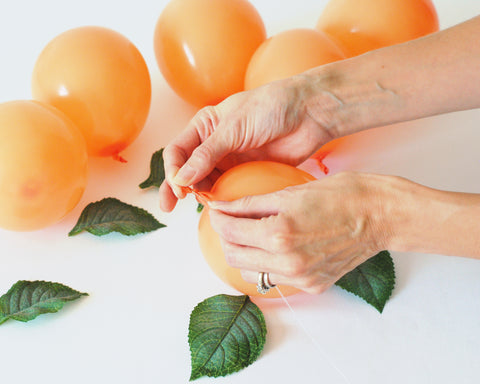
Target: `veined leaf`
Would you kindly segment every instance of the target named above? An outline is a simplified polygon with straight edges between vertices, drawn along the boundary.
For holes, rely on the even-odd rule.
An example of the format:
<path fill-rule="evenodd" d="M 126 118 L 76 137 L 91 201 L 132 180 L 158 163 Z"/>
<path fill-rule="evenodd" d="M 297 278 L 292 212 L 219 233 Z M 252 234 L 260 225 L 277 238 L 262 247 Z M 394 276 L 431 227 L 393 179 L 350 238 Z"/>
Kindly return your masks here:
<path fill-rule="evenodd" d="M 394 288 L 395 278 L 394 263 L 388 251 L 383 251 L 360 265 L 339 279 L 335 284 L 344 289 L 358 296 L 373 306 L 381 313 L 387 301 L 390 297 Z"/>
<path fill-rule="evenodd" d="M 87 205 L 81 214 L 74 228 L 70 231 L 69 236 L 77 235 L 83 231 L 87 231 L 97 236 L 102 236 L 112 232 L 117 232 L 129 236 L 156 230 L 166 226 L 156 220 L 150 213 L 145 210 L 125 203 L 115 198 L 106 198 L 102 200 Z"/>
<path fill-rule="evenodd" d="M 66 302 L 78 299 L 82 296 L 86 296 L 89 294 L 79 292 L 64 285 L 57 283 L 42 281 L 27 281 L 21 280 L 14 284 L 7 293 L 0 297 L 0 324 L 10 319 L 26 322 L 32 320 L 41 314 L 58 312 Z"/>
<path fill-rule="evenodd" d="M 153 186 L 160 187 L 160 186 L 165 178 L 163 156 L 163 148 L 154 153 L 151 158 L 150 165 L 150 174 L 148 178 L 139 185 L 140 188 L 145 189 Z"/>
<path fill-rule="evenodd" d="M 266 326 L 263 314 L 257 306 L 246 296 L 217 295 L 200 302 L 191 313 L 188 338 L 190 347 L 192 370 L 190 380 L 195 380 L 203 376 L 218 377 L 236 372 L 253 363 L 258 357 L 263 349 L 266 338 Z"/>

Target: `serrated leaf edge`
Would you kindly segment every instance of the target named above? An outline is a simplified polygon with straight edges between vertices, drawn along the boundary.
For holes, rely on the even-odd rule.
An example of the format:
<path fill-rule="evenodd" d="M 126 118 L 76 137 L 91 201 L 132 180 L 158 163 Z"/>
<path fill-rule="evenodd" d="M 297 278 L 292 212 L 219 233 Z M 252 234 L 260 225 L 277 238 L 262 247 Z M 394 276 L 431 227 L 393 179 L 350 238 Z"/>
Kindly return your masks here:
<path fill-rule="evenodd" d="M 396 274 L 395 273 L 395 266 L 392 258 L 389 251 L 381 251 L 376 255 L 372 257 L 374 257 L 382 253 L 386 253 L 388 257 L 392 267 L 392 283 L 389 287 L 389 291 L 388 296 L 386 296 L 383 306 L 377 296 L 373 292 L 373 296 L 376 298 L 376 303 L 374 303 L 370 300 L 368 300 L 360 295 L 355 291 L 351 288 L 350 284 L 345 284 L 341 285 L 338 280 L 335 284 L 342 289 L 358 297 L 374 307 L 380 313 L 382 313 L 385 306 L 388 301 L 391 297 L 393 293 L 395 285 Z M 360 268 L 362 264 L 355 268 L 362 276 L 367 281 L 363 272 Z M 370 287 L 372 285 L 368 284 Z"/>
<path fill-rule="evenodd" d="M 264 316 L 262 312 L 255 303 L 254 304 L 247 295 L 238 296 L 224 295 L 217 295 L 206 299 L 196 305 L 192 312 L 190 317 L 201 307 L 205 305 L 207 300 L 215 298 L 216 296 L 233 297 L 239 298 L 244 297 L 244 300 L 236 314 L 233 318 L 227 332 L 225 332 L 222 338 L 217 345 L 213 352 L 206 361 L 208 362 L 216 351 L 221 345 L 226 336 L 230 333 L 231 328 L 234 326 L 241 313 L 247 310 L 256 320 L 259 313 L 260 317 L 259 325 L 263 336 L 259 341 L 255 334 L 255 339 L 260 342 L 257 343 L 257 347 L 253 354 L 249 351 L 248 364 L 237 364 L 225 369 L 224 367 L 225 359 L 223 361 L 223 365 L 214 371 L 206 370 L 204 365 L 191 372 L 190 381 L 193 381 L 203 376 L 214 377 L 223 377 L 236 372 L 252 364 L 257 359 L 264 347 L 266 340 L 265 336 L 267 332 Z M 192 344 L 193 340 L 189 331 L 188 339 L 193 362 L 193 357 Z M 246 305 L 252 304 L 258 311 L 258 314 L 253 313 Z M 251 328 L 250 324 L 247 325 Z M 244 332 L 240 329 L 243 334 Z"/>
<path fill-rule="evenodd" d="M 88 293 L 78 291 L 72 288 L 61 283 L 54 282 L 42 280 L 29 281 L 27 280 L 19 280 L 10 287 L 10 288 L 4 295 L 0 296 L 0 299 L 9 294 L 14 290 L 17 285 L 24 283 L 31 285 L 44 283 L 46 284 L 59 285 L 67 289 L 72 291 L 72 295 L 62 296 L 56 296 L 30 306 L 21 311 L 16 312 L 7 314 L 0 312 L 0 325 L 11 319 L 14 320 L 24 322 L 28 322 L 43 314 L 50 313 L 55 313 L 61 310 L 66 303 L 72 301 L 76 300 L 83 296 L 89 296 Z M 36 314 L 30 319 L 22 319 L 16 318 L 30 310 L 38 309 L 42 305 L 46 304 L 58 300 L 60 305 L 57 310 L 53 311 L 40 312 Z M 25 289 L 24 287 L 22 291 Z"/>
<path fill-rule="evenodd" d="M 133 236 L 139 234 L 147 233 L 162 228 L 166 227 L 166 225 L 161 223 L 149 212 L 143 208 L 126 203 L 116 198 L 108 197 L 97 201 L 89 203 L 82 211 L 75 225 L 68 234 L 69 237 L 74 236 L 86 231 L 96 236 L 103 236 L 115 232 L 128 236 Z M 107 201 L 112 201 L 123 205 L 130 208 L 135 208 L 138 212 L 141 215 L 152 219 L 154 224 L 151 229 L 133 220 L 130 221 L 124 220 L 111 221 L 85 225 L 78 224 L 87 217 L 88 211 L 92 209 L 93 206 L 103 203 L 107 204 Z M 119 229 L 114 229 L 106 228 L 108 231 L 104 233 L 95 233 L 95 228 L 103 228 L 109 226 L 114 226 L 119 223 L 131 223 L 138 224 L 141 228 L 135 233 L 128 233 Z M 89 221 L 94 221 L 98 213 L 96 211 L 94 218 Z M 103 212 L 102 218 L 107 213 Z"/>

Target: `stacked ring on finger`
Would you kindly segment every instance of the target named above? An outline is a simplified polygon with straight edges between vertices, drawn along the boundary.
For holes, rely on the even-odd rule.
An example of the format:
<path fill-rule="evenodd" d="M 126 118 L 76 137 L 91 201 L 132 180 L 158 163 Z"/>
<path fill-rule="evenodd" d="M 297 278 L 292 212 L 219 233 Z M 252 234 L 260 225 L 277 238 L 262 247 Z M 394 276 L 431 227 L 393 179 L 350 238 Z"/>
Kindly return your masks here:
<path fill-rule="evenodd" d="M 269 274 L 268 272 L 260 272 L 258 273 L 257 284 L 257 291 L 261 294 L 266 294 L 271 288 L 275 287 L 275 285 L 270 283 Z"/>

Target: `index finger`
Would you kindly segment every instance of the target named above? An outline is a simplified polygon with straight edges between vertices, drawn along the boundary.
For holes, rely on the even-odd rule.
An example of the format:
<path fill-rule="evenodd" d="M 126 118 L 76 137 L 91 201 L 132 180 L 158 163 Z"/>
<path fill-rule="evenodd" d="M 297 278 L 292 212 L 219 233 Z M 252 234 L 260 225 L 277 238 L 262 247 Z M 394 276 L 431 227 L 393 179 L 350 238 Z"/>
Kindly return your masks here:
<path fill-rule="evenodd" d="M 184 197 L 184 193 L 173 181 L 174 178 L 178 171 L 186 162 L 195 148 L 201 144 L 201 140 L 195 128 L 188 127 L 169 144 L 164 148 L 163 155 L 165 174 L 165 178 L 177 197 Z"/>
<path fill-rule="evenodd" d="M 212 134 L 218 122 L 218 119 L 215 111 L 215 107 L 205 107 L 199 111 L 190 121 L 184 130 L 172 141 L 165 147 L 163 154 L 165 173 L 166 179 L 171 187 L 175 186 L 173 180 L 178 171 L 187 161 L 195 149 Z"/>

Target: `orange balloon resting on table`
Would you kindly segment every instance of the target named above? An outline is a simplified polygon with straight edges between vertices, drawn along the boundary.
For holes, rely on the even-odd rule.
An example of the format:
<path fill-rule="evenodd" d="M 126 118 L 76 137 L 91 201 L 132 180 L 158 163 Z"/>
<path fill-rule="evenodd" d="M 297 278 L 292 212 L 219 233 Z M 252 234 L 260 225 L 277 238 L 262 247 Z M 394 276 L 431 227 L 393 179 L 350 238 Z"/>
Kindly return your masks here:
<path fill-rule="evenodd" d="M 154 39 L 154 46 L 157 62 L 162 73 L 168 83 L 179 96 L 188 102 L 199 107 L 216 104 L 232 94 L 243 90 L 243 83 L 248 62 L 257 48 L 266 38 L 265 26 L 259 14 L 252 4 L 246 0 L 172 0 L 164 9 L 157 22 Z"/>
<path fill-rule="evenodd" d="M 89 153 L 94 156 L 108 156 L 119 157 L 119 153 L 134 141 L 143 128 L 149 112 L 151 97 L 151 82 L 147 66 L 140 52 L 126 37 L 110 29 L 92 26 L 88 26 L 69 30 L 55 37 L 44 49 L 38 58 L 33 71 L 32 88 L 34 98 L 54 106 L 62 111 L 75 123 L 85 136 Z"/>
<path fill-rule="evenodd" d="M 249 63 L 245 78 L 245 89 L 251 89 L 275 80 L 286 78 L 292 76 L 321 65 L 344 59 L 345 56 L 341 49 L 324 33 L 311 29 L 292 29 L 280 33 L 268 39 L 256 50 Z"/>
<path fill-rule="evenodd" d="M 209 199 L 216 200 L 231 201 L 249 195 L 256 195 L 274 192 L 290 186 L 302 184 L 316 179 L 306 172 L 292 166 L 280 163 L 267 161 L 254 161 L 235 166 L 224 173 L 216 182 L 208 195 Z M 247 295 L 271 298 L 280 297 L 276 289 L 271 289 L 265 296 L 258 293 L 255 284 L 245 282 L 241 276 L 240 270 L 231 267 L 226 263 L 219 236 L 210 225 L 208 205 L 203 210 L 199 223 L 198 232 L 200 248 L 207 262 L 215 274 L 232 287 Z M 300 292 L 296 288 L 285 286 L 279 286 L 283 295 L 287 296 Z"/>
<path fill-rule="evenodd" d="M 356 56 L 371 51 L 381 48 L 387 45 L 389 45 L 378 39 L 374 37 L 363 34 L 358 32 L 354 33 L 347 31 L 338 30 L 333 33 L 329 34 L 330 38 L 337 43 L 338 46 L 342 48 L 342 50 L 348 58 Z"/>
<path fill-rule="evenodd" d="M 86 144 L 81 132 L 64 114 L 51 106 L 34 101 L 12 101 L 0 105 L 0 228 L 18 231 L 28 231 L 41 229 L 57 222 L 73 209 L 79 201 L 86 187 L 88 159 Z"/>
<path fill-rule="evenodd" d="M 437 12 L 431 0 L 330 0 L 325 7 L 318 21 L 317 28 L 331 36 L 345 49 L 350 57 L 375 49 L 408 41 L 440 30 Z"/>

